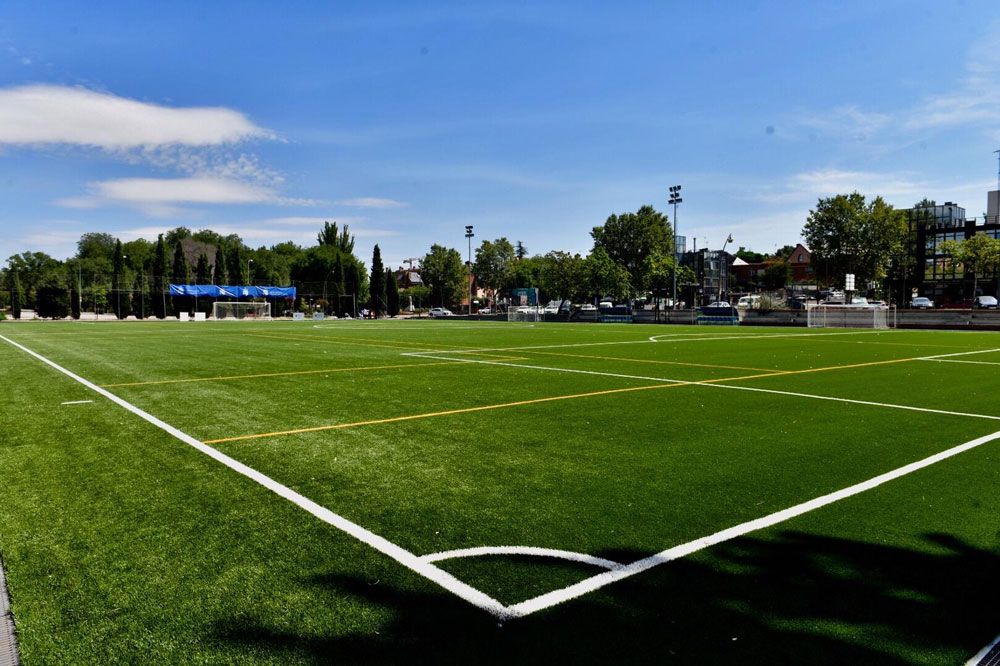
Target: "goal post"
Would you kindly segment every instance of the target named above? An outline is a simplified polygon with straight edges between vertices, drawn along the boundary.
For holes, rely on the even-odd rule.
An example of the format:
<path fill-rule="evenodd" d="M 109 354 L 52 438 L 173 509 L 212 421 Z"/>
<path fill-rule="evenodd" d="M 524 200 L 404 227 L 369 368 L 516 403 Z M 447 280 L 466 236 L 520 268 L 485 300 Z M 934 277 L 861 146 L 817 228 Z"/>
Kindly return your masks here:
<path fill-rule="evenodd" d="M 834 305 L 820 304 L 809 308 L 807 312 L 807 324 L 809 328 L 860 328 L 883 329 L 889 328 L 887 309 L 879 306 L 845 305 Z"/>
<path fill-rule="evenodd" d="M 267 302 L 239 301 L 216 301 L 213 305 L 213 319 L 218 320 L 242 320 L 246 319 L 257 320 L 271 320 L 271 305 Z"/>
<path fill-rule="evenodd" d="M 539 306 L 516 306 L 512 305 L 508 307 L 507 316 L 508 322 L 538 322 L 542 320 L 542 308 Z"/>

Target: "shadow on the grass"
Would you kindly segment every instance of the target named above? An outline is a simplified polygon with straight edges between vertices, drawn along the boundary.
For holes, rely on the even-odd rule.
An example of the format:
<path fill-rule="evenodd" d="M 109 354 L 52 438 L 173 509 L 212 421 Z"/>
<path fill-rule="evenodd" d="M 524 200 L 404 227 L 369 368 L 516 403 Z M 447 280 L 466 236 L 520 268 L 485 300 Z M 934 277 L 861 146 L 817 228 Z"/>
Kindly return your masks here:
<path fill-rule="evenodd" d="M 864 664 L 961 663 L 1000 631 L 1000 612 L 994 602 L 1000 589 L 1000 555 L 973 548 L 948 536 L 927 535 L 928 548 L 921 552 L 786 531 L 774 540 L 743 539 L 716 547 L 706 556 L 666 564 L 555 608 L 499 626 L 494 618 L 444 593 L 413 594 L 347 576 L 325 576 L 305 582 L 351 594 L 395 611 L 395 619 L 374 635 L 311 636 L 276 632 L 243 619 L 218 626 L 219 638 L 258 653 L 304 657 L 317 663 L 380 664 L 422 663 L 449 664 L 513 663 Z M 640 552 L 601 553 L 625 563 L 646 556 Z"/>

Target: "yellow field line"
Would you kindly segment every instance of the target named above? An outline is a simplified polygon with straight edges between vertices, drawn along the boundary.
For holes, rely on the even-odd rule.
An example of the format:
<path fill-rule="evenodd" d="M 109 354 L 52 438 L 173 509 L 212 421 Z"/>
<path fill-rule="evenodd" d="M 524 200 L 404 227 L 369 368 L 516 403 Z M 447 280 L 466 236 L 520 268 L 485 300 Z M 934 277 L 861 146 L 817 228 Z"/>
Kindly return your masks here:
<path fill-rule="evenodd" d="M 407 349 L 397 344 L 393 345 L 389 345 L 361 342 L 348 342 L 341 339 L 327 337 L 284 335 L 257 333 L 247 333 L 248 336 L 260 337 L 293 341 L 298 340 L 329 344 L 344 344 L 354 346 L 393 349 Z M 422 351 L 426 351 L 418 347 L 410 347 L 411 350 Z"/>
<path fill-rule="evenodd" d="M 799 370 L 773 371 L 761 374 L 703 380 L 677 382 L 599 391 L 542 398 L 435 412 L 340 424 L 336 424 L 208 440 L 202 443 L 211 444 L 338 429 L 398 422 L 521 406 L 556 401 L 624 393 L 645 390 L 746 380 L 766 377 L 798 374 L 899 363 L 917 360 L 921 357 L 898 359 Z"/>
<path fill-rule="evenodd" d="M 554 396 L 520 401 L 435 412 L 348 423 L 336 424 L 224 438 L 204 441 L 205 444 L 215 444 L 227 442 L 338 429 L 342 429 L 361 426 L 390 423 L 467 413 L 549 402 L 653 389 L 667 388 L 688 384 L 685 382 L 673 384 L 657 384 L 645 386 L 624 388 L 577 394 Z"/>
<path fill-rule="evenodd" d="M 531 350 L 523 350 L 527 353 L 556 356 L 628 362 L 661 364 L 683 366 L 757 371 L 764 372 L 769 372 L 774 370 L 754 367 L 710 364 L 644 359 L 612 357 L 594 355 L 572 354 Z"/>
<path fill-rule="evenodd" d="M 413 363 L 360 367 L 351 367 L 298 371 L 294 371 L 215 377 L 175 379 L 108 384 L 101 385 L 102 388 L 129 387 L 152 385 L 232 380 L 286 376 L 355 371 L 362 371 L 448 365 L 463 363 L 462 361 L 444 361 L 429 363 Z"/>

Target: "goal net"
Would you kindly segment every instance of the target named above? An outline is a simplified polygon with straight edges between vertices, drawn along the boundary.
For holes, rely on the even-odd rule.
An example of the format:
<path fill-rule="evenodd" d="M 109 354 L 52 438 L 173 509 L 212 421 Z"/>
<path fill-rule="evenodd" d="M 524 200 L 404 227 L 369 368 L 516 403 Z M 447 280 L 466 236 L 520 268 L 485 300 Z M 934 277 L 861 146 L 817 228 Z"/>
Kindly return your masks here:
<path fill-rule="evenodd" d="M 808 328 L 872 328 L 876 329 L 889 328 L 887 314 L 889 310 L 876 306 L 840 305 L 826 305 L 820 304 L 808 309 L 807 314 Z"/>
<path fill-rule="evenodd" d="M 213 304 L 213 318 L 217 320 L 231 319 L 236 320 L 248 319 L 263 320 L 267 320 L 271 319 L 271 307 L 269 302 L 224 302 L 218 301 Z"/>
<path fill-rule="evenodd" d="M 512 305 L 508 308 L 507 315 L 507 320 L 511 322 L 538 322 L 542 320 L 543 308 L 539 306 L 516 306 Z"/>

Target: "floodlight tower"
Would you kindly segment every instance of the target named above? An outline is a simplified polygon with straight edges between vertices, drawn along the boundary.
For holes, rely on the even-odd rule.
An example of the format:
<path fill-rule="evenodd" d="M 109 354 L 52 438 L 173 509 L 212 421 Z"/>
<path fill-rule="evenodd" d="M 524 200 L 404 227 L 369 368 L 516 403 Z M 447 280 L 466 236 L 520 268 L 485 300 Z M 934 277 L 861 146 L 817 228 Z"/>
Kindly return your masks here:
<path fill-rule="evenodd" d="M 677 309 L 677 273 L 679 260 L 678 256 L 677 239 L 677 205 L 683 201 L 679 194 L 682 186 L 678 185 L 669 187 L 670 195 L 669 204 L 673 204 L 673 255 L 674 261 L 673 272 L 672 299 L 671 309 Z"/>
<path fill-rule="evenodd" d="M 466 225 L 466 231 L 465 236 L 468 240 L 468 264 L 469 286 L 469 297 L 468 314 L 471 319 L 472 313 L 473 289 L 472 276 L 471 249 L 471 240 L 474 236 L 473 229 L 473 225 Z"/>
<path fill-rule="evenodd" d="M 998 191 L 1000 191 L 1000 164 L 998 164 Z M 1000 149 L 993 151 L 996 154 L 998 154 L 998 162 L 1000 162 Z"/>

